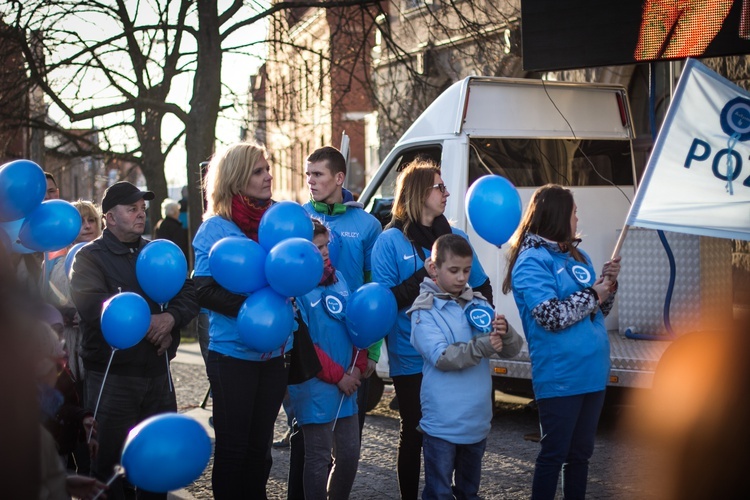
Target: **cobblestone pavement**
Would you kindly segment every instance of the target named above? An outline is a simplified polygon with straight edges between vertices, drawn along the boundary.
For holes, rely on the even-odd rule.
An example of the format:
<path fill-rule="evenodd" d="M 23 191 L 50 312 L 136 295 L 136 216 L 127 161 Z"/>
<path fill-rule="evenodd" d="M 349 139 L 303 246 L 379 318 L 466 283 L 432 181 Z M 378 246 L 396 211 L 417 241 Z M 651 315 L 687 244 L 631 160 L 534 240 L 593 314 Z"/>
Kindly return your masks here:
<path fill-rule="evenodd" d="M 496 412 L 483 463 L 480 497 L 488 499 L 525 499 L 529 497 L 535 457 L 538 452 L 538 443 L 524 439 L 524 435 L 533 434 L 538 428 L 536 412 L 521 403 L 501 402 L 496 405 Z M 646 490 L 648 470 L 638 466 L 648 462 L 648 452 L 638 447 L 628 440 L 618 425 L 617 411 L 610 409 L 602 419 L 589 475 L 588 499 L 647 499 L 655 497 Z M 396 474 L 396 447 L 398 436 L 398 414 L 388 406 L 393 396 L 387 389 L 381 402 L 366 418 L 359 469 L 351 495 L 351 499 L 398 498 Z M 196 411 L 205 396 L 208 385 L 203 365 L 174 362 L 172 368 L 180 412 Z M 268 499 L 285 499 L 289 449 L 273 449 L 274 462 L 268 487 Z M 212 462 L 203 475 L 184 490 L 182 498 L 212 499 L 210 479 Z M 275 439 L 279 439 L 286 430 L 285 414 L 281 409 L 276 424 Z"/>

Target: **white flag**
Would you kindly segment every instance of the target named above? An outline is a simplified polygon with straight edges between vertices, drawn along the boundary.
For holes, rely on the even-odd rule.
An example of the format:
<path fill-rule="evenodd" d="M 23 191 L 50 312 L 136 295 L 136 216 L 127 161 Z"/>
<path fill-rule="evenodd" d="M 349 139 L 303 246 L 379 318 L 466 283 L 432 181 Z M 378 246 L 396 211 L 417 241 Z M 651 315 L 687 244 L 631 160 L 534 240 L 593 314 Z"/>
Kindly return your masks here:
<path fill-rule="evenodd" d="M 707 236 L 750 240 L 750 94 L 697 61 L 689 58 L 684 69 L 627 219 L 627 225 Z M 729 183 L 728 172 L 733 172 Z"/>

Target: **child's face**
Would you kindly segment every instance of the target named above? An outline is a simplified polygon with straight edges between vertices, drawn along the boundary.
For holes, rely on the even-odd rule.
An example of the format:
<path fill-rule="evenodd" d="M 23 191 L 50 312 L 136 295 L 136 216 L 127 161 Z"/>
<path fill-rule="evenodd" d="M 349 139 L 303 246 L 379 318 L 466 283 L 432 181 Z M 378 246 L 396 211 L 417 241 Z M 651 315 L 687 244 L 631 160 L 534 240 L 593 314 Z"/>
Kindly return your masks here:
<path fill-rule="evenodd" d="M 318 248 L 323 258 L 325 264 L 329 259 L 329 252 L 328 248 L 329 238 L 328 234 L 319 234 L 314 236 L 313 241 L 314 245 Z"/>
<path fill-rule="evenodd" d="M 461 257 L 448 252 L 443 263 L 436 267 L 436 280 L 439 287 L 443 290 L 454 295 L 460 294 L 468 281 L 472 266 L 473 257 Z"/>

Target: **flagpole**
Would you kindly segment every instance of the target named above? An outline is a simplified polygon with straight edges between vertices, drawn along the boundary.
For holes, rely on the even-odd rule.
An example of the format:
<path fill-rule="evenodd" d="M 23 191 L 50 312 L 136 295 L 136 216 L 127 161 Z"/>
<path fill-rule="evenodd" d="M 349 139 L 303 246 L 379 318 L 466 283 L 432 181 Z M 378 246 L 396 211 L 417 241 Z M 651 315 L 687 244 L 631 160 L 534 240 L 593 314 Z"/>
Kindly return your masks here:
<path fill-rule="evenodd" d="M 624 225 L 616 243 L 615 247 L 613 251 L 611 259 L 618 257 L 622 247 L 630 225 Z"/>

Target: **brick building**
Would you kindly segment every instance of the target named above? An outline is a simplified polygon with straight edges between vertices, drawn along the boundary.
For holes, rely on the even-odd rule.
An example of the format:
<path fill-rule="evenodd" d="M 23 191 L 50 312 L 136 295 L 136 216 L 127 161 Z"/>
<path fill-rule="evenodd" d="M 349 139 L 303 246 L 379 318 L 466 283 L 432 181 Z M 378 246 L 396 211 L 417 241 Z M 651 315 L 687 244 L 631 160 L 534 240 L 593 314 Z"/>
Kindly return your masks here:
<path fill-rule="evenodd" d="M 265 142 L 270 152 L 274 178 L 274 195 L 276 199 L 306 200 L 308 196 L 304 173 L 306 157 L 316 148 L 326 145 L 340 146 L 343 131 L 350 137 L 349 168 L 346 187 L 357 193 L 365 186 L 365 116 L 374 109 L 369 83 L 370 55 L 374 40 L 373 29 L 375 15 L 364 15 L 360 7 L 322 9 L 302 7 L 278 12 L 269 22 L 269 53 L 265 68 L 265 77 L 255 81 L 264 85 Z M 258 132 L 249 130 L 248 135 L 258 136 Z M 256 119 L 253 125 L 262 126 L 262 122 Z"/>

